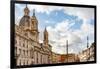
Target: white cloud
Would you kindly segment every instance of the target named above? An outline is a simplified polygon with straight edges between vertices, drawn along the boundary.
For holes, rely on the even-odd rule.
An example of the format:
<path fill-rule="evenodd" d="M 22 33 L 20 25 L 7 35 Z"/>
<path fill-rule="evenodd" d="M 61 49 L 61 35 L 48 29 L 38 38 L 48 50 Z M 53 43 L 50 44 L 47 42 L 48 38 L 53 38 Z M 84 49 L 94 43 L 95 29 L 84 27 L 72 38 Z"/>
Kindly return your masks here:
<path fill-rule="evenodd" d="M 48 33 L 49 31 L 49 36 L 50 44 L 51 44 L 53 48 L 52 48 L 54 52 L 61 53 L 62 54 L 66 53 L 66 47 L 65 49 L 66 45 L 66 40 L 68 40 L 68 45 L 70 46 L 74 46 L 75 44 L 79 44 L 81 41 L 80 37 L 72 33 L 72 30 L 71 32 L 70 27 L 74 25 L 75 24 L 68 23 L 70 22 L 66 20 L 64 21 L 60 22 L 62 23 L 57 23 L 57 26 L 56 24 L 54 28 L 50 26 L 48 28 L 47 26 Z M 69 49 L 69 52 L 76 52 L 72 49 Z"/>
<path fill-rule="evenodd" d="M 49 24 L 50 23 L 49 20 L 45 20 L 45 23 Z"/>
<path fill-rule="evenodd" d="M 58 10 L 64 9 L 61 7 L 53 6 L 49 6 L 45 5 L 47 6 L 43 5 L 28 5 L 28 6 L 31 12 L 34 8 L 36 11 L 36 12 L 49 14 L 53 11 Z"/>
<path fill-rule="evenodd" d="M 94 36 L 94 28 L 92 24 L 91 26 L 91 24 L 84 21 L 80 28 L 81 29 L 76 29 L 72 30 L 71 27 L 72 26 L 76 24 L 74 23 L 70 23 L 70 22 L 66 20 L 64 21 L 60 22 L 62 23 L 57 23 L 55 26 L 55 27 L 48 26 L 47 29 L 49 33 L 49 38 L 50 44 L 51 44 L 53 48 L 52 48 L 54 52 L 63 54 L 66 53 L 66 40 L 68 40 L 69 50 L 70 53 L 79 53 L 80 50 L 81 52 L 81 50 L 86 48 L 86 43 L 87 41 L 86 40 L 87 34 L 88 36 L 93 38 L 91 41 L 90 39 L 90 43 L 92 43 L 94 39 L 93 36 Z"/>
<path fill-rule="evenodd" d="M 64 10 L 65 13 L 68 14 L 72 15 L 77 16 L 82 19 L 87 19 L 85 20 L 92 18 L 94 18 L 94 8 L 85 8 L 73 7 L 65 7 Z"/>
<path fill-rule="evenodd" d="M 88 36 L 90 36 L 88 37 L 94 36 L 94 25 L 92 25 L 86 21 L 84 21 L 80 28 L 80 29 L 74 31 L 73 33 L 81 37 L 82 39 Z"/>

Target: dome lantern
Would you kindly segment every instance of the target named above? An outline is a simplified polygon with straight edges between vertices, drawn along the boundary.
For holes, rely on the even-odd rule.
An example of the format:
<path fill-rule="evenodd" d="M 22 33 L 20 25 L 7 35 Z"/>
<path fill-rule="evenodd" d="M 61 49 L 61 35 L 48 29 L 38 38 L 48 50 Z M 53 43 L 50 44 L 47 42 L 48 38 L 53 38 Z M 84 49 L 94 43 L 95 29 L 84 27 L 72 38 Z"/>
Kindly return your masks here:
<path fill-rule="evenodd" d="M 24 10 L 24 15 L 27 15 L 25 16 L 29 15 L 29 11 L 30 12 L 27 6 L 27 3 L 26 6 Z"/>

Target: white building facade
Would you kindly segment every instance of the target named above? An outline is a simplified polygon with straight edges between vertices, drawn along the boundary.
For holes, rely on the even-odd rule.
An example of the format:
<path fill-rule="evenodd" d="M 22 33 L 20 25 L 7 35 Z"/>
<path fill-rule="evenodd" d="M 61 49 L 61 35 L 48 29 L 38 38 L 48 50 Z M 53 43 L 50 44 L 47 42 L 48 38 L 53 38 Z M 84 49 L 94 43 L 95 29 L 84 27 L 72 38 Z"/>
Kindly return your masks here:
<path fill-rule="evenodd" d="M 52 63 L 51 56 L 52 58 L 51 47 L 48 43 L 49 39 L 48 41 L 48 33 L 45 27 L 44 34 L 44 38 L 43 43 L 39 43 L 39 36 L 38 25 L 38 21 L 35 15 L 35 11 L 33 11 L 33 16 L 29 16 L 30 11 L 27 6 L 24 8 L 24 14 L 22 18 L 20 20 L 19 25 L 16 25 L 15 23 L 15 54 L 16 64 L 17 66 L 26 65 L 41 64 L 48 64 Z"/>

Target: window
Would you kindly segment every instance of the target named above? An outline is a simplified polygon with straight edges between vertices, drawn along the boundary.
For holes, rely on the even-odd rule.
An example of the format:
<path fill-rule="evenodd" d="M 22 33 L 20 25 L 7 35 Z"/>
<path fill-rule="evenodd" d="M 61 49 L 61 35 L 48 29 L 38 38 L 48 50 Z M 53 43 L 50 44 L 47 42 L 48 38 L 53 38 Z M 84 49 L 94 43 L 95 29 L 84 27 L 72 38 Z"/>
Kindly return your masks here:
<path fill-rule="evenodd" d="M 28 49 L 28 40 L 26 43 Z"/>
<path fill-rule="evenodd" d="M 19 46 L 21 46 L 21 38 L 19 38 Z"/>
<path fill-rule="evenodd" d="M 27 60 L 27 64 L 28 66 L 28 62 Z"/>
<path fill-rule="evenodd" d="M 39 63 L 38 60 L 38 51 L 37 54 L 37 63 Z"/>
<path fill-rule="evenodd" d="M 27 46 L 26 41 L 25 39 L 24 46 L 26 47 Z"/>
<path fill-rule="evenodd" d="M 15 55 L 17 55 L 17 47 L 15 47 Z"/>
<path fill-rule="evenodd" d="M 27 57 L 28 55 L 28 49 L 27 51 Z"/>
<path fill-rule="evenodd" d="M 21 53 L 21 49 L 19 49 L 19 53 Z"/>
<path fill-rule="evenodd" d="M 23 50 L 23 54 L 25 55 L 25 50 Z"/>
<path fill-rule="evenodd" d="M 17 39 L 15 39 L 15 44 L 17 44 Z"/>
<path fill-rule="evenodd" d="M 21 60 L 19 60 L 19 65 L 21 65 Z"/>

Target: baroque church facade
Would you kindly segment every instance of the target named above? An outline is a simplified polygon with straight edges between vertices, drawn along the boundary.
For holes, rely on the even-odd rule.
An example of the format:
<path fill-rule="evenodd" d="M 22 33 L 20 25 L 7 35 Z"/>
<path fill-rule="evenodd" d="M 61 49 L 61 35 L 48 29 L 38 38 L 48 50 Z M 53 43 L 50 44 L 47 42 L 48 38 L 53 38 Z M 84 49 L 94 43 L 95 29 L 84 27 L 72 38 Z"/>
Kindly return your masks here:
<path fill-rule="evenodd" d="M 27 8 L 27 4 L 26 7 L 24 9 L 24 14 L 22 18 L 20 20 L 19 25 L 16 25 L 15 23 L 15 54 L 16 64 L 17 66 L 26 65 L 42 64 L 51 64 L 52 62 L 52 53 L 51 49 L 52 49 L 51 45 L 49 44 L 48 35 L 48 30 L 47 32 L 46 27 L 43 33 L 44 34 L 44 38 L 43 43 L 39 43 L 39 34 L 38 25 L 38 21 L 35 15 L 35 10 L 33 10 L 33 15 L 31 16 L 29 16 L 30 11 L 28 7 Z"/>

